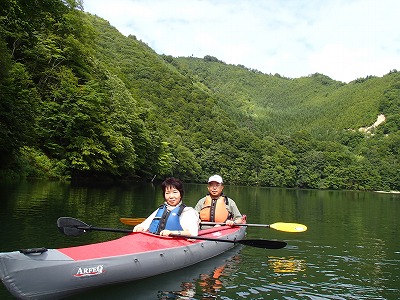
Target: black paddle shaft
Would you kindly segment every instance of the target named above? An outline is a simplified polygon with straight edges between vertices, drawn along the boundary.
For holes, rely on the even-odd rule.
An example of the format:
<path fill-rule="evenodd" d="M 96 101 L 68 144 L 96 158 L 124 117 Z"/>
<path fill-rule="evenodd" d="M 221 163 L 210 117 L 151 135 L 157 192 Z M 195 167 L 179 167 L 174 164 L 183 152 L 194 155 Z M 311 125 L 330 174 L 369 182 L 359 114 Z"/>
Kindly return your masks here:
<path fill-rule="evenodd" d="M 170 236 L 176 237 L 180 237 L 190 239 L 194 239 L 211 241 L 220 242 L 234 243 L 255 247 L 269 249 L 279 249 L 284 248 L 287 244 L 286 242 L 280 241 L 271 240 L 259 239 L 253 239 L 235 240 L 231 240 L 214 238 L 210 238 L 195 236 L 186 236 L 171 234 Z"/>

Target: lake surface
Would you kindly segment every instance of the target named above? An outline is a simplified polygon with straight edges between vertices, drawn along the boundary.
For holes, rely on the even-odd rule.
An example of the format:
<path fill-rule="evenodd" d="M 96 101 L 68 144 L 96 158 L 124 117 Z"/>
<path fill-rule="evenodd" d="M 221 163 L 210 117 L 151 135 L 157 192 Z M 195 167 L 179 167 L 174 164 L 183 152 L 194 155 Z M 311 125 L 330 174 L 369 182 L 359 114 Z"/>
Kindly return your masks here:
<path fill-rule="evenodd" d="M 271 229 L 248 227 L 246 237 L 285 240 L 288 244 L 284 249 L 274 250 L 262 249 L 239 245 L 223 255 L 185 269 L 134 282 L 105 287 L 77 295 L 69 299 L 380 299 L 400 299 L 400 195 L 363 192 L 305 190 L 233 186 L 225 186 L 225 193 L 236 201 L 242 213 L 248 215 L 248 223 L 271 224 L 279 221 L 301 223 L 308 226 L 308 231 L 301 233 L 287 233 Z M 145 217 L 163 202 L 160 185 L 127 183 L 115 185 L 80 186 L 56 182 L 36 181 L 13 184 L 0 183 L 0 253 L 26 248 L 39 247 L 55 248 L 79 245 L 112 239 L 122 236 L 118 233 L 90 232 L 79 237 L 66 237 L 57 230 L 56 221 L 59 216 L 75 217 L 96 227 L 130 228 L 119 222 L 119 217 Z M 186 184 L 184 201 L 192 207 L 206 192 L 206 184 Z M 0 290 L 0 299 L 13 299 L 2 284 Z"/>

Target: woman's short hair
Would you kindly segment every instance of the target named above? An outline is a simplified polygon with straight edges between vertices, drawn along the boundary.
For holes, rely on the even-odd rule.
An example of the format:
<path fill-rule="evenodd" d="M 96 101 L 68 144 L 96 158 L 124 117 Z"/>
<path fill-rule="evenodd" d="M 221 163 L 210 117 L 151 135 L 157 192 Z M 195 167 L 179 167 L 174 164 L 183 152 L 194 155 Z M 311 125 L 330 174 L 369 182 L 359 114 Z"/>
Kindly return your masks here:
<path fill-rule="evenodd" d="M 178 179 L 173 177 L 169 177 L 163 181 L 161 185 L 163 194 L 163 198 L 164 197 L 166 188 L 168 187 L 172 187 L 176 189 L 180 192 L 181 197 L 181 201 L 183 199 L 184 193 L 183 183 Z"/>

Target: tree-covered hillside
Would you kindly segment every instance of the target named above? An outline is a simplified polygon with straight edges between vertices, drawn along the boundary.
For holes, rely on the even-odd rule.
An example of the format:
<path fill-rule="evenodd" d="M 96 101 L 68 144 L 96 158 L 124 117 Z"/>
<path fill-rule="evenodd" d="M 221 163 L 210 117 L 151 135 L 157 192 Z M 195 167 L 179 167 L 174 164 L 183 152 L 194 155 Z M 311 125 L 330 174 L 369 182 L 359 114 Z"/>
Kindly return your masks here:
<path fill-rule="evenodd" d="M 171 59 L 171 63 L 194 80 L 205 85 L 221 99 L 221 103 L 238 122 L 248 121 L 257 123 L 257 128 L 264 134 L 290 134 L 301 129 L 311 133 L 317 138 L 330 138 L 345 129 L 356 129 L 374 123 L 380 111 L 380 106 L 385 98 L 385 91 L 399 84 L 399 75 L 396 71 L 381 78 L 371 77 L 356 80 L 348 84 L 332 80 L 323 74 L 314 74 L 306 77 L 291 79 L 283 77 L 278 74 L 273 76 L 264 74 L 255 70 L 250 70 L 242 66 L 227 65 L 216 58 L 208 56 L 203 59 L 190 57 L 186 58 L 182 57 Z"/>
<path fill-rule="evenodd" d="M 92 178 L 103 176 L 119 179 L 149 180 L 155 177 L 177 176 L 188 182 L 204 182 L 209 175 L 219 172 L 228 183 L 287 187 L 380 190 L 400 189 L 400 165 L 399 161 L 400 137 L 399 130 L 400 74 L 394 71 L 382 78 L 369 77 L 346 84 L 334 81 L 321 74 L 294 79 L 265 74 L 239 66 L 228 65 L 211 56 L 203 58 L 176 58 L 166 55 L 159 55 L 134 36 L 125 37 L 105 20 L 83 12 L 81 1 L 46 0 L 39 2 L 4 0 L 0 10 L 0 171 L 1 177 Z M 358 132 L 358 127 L 371 125 L 380 113 L 386 114 L 386 122 L 371 133 Z"/>

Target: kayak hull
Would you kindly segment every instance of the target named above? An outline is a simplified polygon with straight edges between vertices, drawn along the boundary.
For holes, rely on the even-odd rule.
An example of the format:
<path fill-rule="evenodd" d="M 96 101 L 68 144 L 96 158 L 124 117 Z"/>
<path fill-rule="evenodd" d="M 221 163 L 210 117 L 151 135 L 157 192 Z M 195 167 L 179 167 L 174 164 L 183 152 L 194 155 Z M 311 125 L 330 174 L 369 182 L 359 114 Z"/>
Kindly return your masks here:
<path fill-rule="evenodd" d="M 19 251 L 0 253 L 0 277 L 7 289 L 16 297 L 20 299 L 57 299 L 92 288 L 105 285 L 136 280 L 184 268 L 218 255 L 233 247 L 234 243 L 194 240 L 156 236 L 148 233 L 133 233 L 115 240 L 82 246 L 58 249 L 49 249 L 42 253 L 23 254 Z M 225 226 L 201 231 L 199 236 L 229 240 L 233 241 L 243 239 L 245 235 L 245 227 L 232 227 Z"/>

